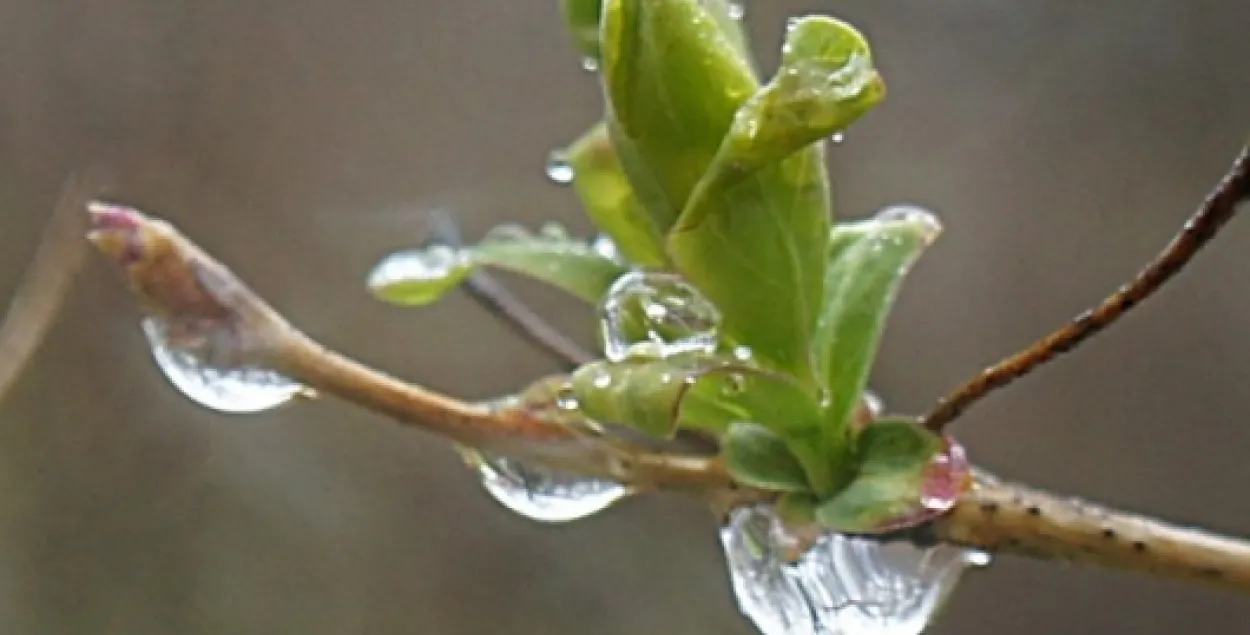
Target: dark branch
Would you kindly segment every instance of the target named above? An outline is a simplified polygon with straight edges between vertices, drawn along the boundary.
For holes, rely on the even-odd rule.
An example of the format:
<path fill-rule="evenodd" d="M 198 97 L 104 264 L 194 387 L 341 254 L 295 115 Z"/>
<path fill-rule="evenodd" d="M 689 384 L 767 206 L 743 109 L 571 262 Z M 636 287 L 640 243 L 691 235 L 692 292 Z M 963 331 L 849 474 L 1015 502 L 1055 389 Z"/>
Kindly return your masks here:
<path fill-rule="evenodd" d="M 571 371 L 594 360 L 595 356 L 569 339 L 517 297 L 491 275 L 478 272 L 466 281 L 463 288 L 475 301 L 528 342 L 536 346 L 561 363 L 565 370 Z M 451 246 L 462 246 L 462 240 L 457 224 L 447 213 L 437 212 L 431 218 L 432 240 Z"/>
<path fill-rule="evenodd" d="M 1235 213 L 1238 205 L 1250 197 L 1250 149 L 1243 148 L 1226 175 L 1168 245 L 1130 282 L 1122 286 L 1096 307 L 1081 314 L 1065 326 L 980 374 L 940 401 L 923 420 L 930 430 L 938 431 L 992 391 L 1003 387 L 1078 345 L 1110 325 L 1160 288 L 1186 265 L 1218 232 Z"/>

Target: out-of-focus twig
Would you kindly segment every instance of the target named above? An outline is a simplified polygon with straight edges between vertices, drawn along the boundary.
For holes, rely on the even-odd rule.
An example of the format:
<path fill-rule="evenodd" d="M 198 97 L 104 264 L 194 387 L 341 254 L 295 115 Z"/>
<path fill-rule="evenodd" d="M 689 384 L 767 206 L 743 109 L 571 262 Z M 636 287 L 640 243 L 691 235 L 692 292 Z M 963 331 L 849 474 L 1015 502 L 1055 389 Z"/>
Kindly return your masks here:
<path fill-rule="evenodd" d="M 475 273 L 465 281 L 463 288 L 476 302 L 527 341 L 541 349 L 561 363 L 565 370 L 572 370 L 594 361 L 594 356 L 567 337 L 515 296 L 490 274 L 480 271 Z M 431 216 L 432 240 L 453 247 L 462 246 L 462 239 L 457 224 L 449 214 L 439 211 Z"/>
<path fill-rule="evenodd" d="M 979 374 L 939 401 L 937 405 L 923 420 L 928 429 L 938 431 L 958 417 L 969 407 L 995 390 L 1004 387 L 1063 353 L 1069 351 L 1110 325 L 1159 289 L 1188 263 L 1218 232 L 1234 214 L 1240 204 L 1250 198 L 1250 148 L 1243 148 L 1224 177 L 1173 239 L 1133 280 L 1119 288 L 1095 308 L 1085 311 L 1063 327 Z"/>
<path fill-rule="evenodd" d="M 65 183 L 40 239 L 36 252 L 10 302 L 0 329 L 0 400 L 7 393 L 39 346 L 56 318 L 76 274 L 80 269 L 87 249 L 81 238 L 85 225 L 82 209 L 91 198 L 101 194 L 104 179 L 98 170 L 72 175 Z"/>
<path fill-rule="evenodd" d="M 721 509 L 773 499 L 774 493 L 736 483 L 719 458 L 645 449 L 613 435 L 567 427 L 523 408 L 470 404 L 387 375 L 320 345 L 298 331 L 227 269 L 168 225 L 126 208 L 95 206 L 91 238 L 104 253 L 123 266 L 145 309 L 164 317 L 225 326 L 250 344 L 250 361 L 265 365 L 319 390 L 462 445 L 593 478 L 610 478 L 638 490 L 671 490 L 697 494 Z M 1187 581 L 1198 581 L 1250 593 L 1250 542 L 1170 525 L 1164 522 L 1000 481 L 978 471 L 974 488 L 951 512 L 930 524 L 935 536 L 945 542 L 993 551 L 1085 563 Z"/>

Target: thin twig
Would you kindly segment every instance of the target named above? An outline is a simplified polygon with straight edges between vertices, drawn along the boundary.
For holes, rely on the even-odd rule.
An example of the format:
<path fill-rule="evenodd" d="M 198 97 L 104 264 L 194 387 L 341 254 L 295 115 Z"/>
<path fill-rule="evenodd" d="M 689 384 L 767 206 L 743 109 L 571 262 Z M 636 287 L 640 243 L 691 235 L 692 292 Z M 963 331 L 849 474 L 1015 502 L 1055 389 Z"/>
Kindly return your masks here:
<path fill-rule="evenodd" d="M 1250 149 L 1242 149 L 1229 171 L 1169 244 L 1130 282 L 1120 287 L 1095 308 L 1085 311 L 1063 327 L 981 373 L 942 399 L 922 421 L 932 431 L 940 431 L 972 405 L 997 389 L 1002 388 L 1060 355 L 1069 351 L 1110 325 L 1160 288 L 1186 265 L 1218 232 L 1235 213 L 1239 204 L 1250 197 Z"/>
<path fill-rule="evenodd" d="M 570 371 L 593 361 L 595 356 L 578 345 L 555 328 L 488 273 L 478 271 L 465 281 L 463 288 L 477 303 L 527 341 L 541 349 L 559 362 L 565 370 Z M 432 239 L 448 246 L 457 247 L 462 246 L 462 239 L 457 225 L 450 215 L 443 212 L 437 212 L 431 217 Z"/>
<path fill-rule="evenodd" d="M 568 427 L 523 408 L 470 404 L 399 380 L 325 348 L 298 331 L 223 266 L 167 225 L 127 209 L 94 205 L 91 238 L 104 253 L 123 265 L 145 309 L 163 317 L 227 325 L 254 345 L 252 358 L 312 387 L 459 444 L 590 477 L 615 479 L 637 491 L 672 490 L 696 494 L 721 509 L 773 499 L 774 493 L 735 483 L 722 462 L 714 457 L 681 455 L 644 449 L 619 438 Z M 1250 593 L 1250 542 L 1221 537 L 999 481 L 977 471 L 975 487 L 949 513 L 932 524 L 938 538 L 946 542 L 998 552 L 1078 562 L 1175 579 L 1202 582 Z"/>
<path fill-rule="evenodd" d="M 89 199 L 100 194 L 101 181 L 98 173 L 72 175 L 63 185 L 57 202 L 46 224 L 35 254 L 11 300 L 0 328 L 0 400 L 6 394 L 39 347 L 58 314 L 73 280 L 80 268 L 87 250 L 81 238 L 85 225 L 81 210 Z"/>
<path fill-rule="evenodd" d="M 1183 581 L 1196 582 L 1250 593 L 1250 542 L 1177 526 L 1155 519 L 1112 509 L 1070 497 L 1056 495 L 1017 484 L 1004 483 L 985 473 L 977 473 L 975 487 L 948 515 L 937 521 L 935 527 L 942 540 L 983 549 L 1104 567 Z"/>

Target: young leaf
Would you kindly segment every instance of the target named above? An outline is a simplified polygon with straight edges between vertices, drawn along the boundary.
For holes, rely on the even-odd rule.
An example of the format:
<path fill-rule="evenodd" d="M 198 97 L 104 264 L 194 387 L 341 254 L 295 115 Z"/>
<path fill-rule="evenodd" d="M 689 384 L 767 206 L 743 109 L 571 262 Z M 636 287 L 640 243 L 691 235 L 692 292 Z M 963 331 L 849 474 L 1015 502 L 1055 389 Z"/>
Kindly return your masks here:
<path fill-rule="evenodd" d="M 703 188 L 668 237 L 668 251 L 677 269 L 717 306 L 723 315 L 722 331 L 729 340 L 748 346 L 763 365 L 794 375 L 812 384 L 809 347 L 822 292 L 825 242 L 829 229 L 829 186 L 821 149 L 810 148 L 729 186 Z"/>
<path fill-rule="evenodd" d="M 810 345 L 821 303 L 830 211 L 829 189 L 822 148 L 812 143 L 847 126 L 883 97 L 883 85 L 873 66 L 864 38 L 848 26 L 825 17 L 800 20 L 788 33 L 782 65 L 774 78 L 739 109 L 709 171 L 697 185 L 668 239 L 669 252 L 676 266 L 718 306 L 724 315 L 724 330 L 730 338 L 747 345 L 766 363 L 816 384 L 811 371 Z"/>
<path fill-rule="evenodd" d="M 824 306 L 817 323 L 813 347 L 826 391 L 830 437 L 847 434 L 849 423 L 865 389 L 886 320 L 903 278 L 922 251 L 937 238 L 941 228 L 935 217 L 917 208 L 899 207 L 887 209 L 870 220 L 836 226 L 830 237 L 830 261 L 825 272 Z"/>
<path fill-rule="evenodd" d="M 642 267 L 662 269 L 668 266 L 661 232 L 634 192 L 609 137 L 606 124 L 598 124 L 563 152 L 563 158 L 574 172 L 573 185 L 589 217 L 600 230 L 610 237 L 628 261 Z"/>
<path fill-rule="evenodd" d="M 369 278 L 368 285 L 375 296 L 384 301 L 403 306 L 416 306 L 434 302 L 461 283 L 479 267 L 493 267 L 509 270 L 559 287 L 589 302 L 597 303 L 611 283 L 626 271 L 623 266 L 605 257 L 584 243 L 569 239 L 561 229 L 554 231 L 550 228 L 535 236 L 518 227 L 505 226 L 496 229 L 476 246 L 457 248 L 442 245 L 393 253 L 375 267 Z"/>
<path fill-rule="evenodd" d="M 750 421 L 767 427 L 783 437 L 798 436 L 820 429 L 822 422 L 820 408 L 812 395 L 791 379 L 783 375 L 735 365 L 727 365 L 706 370 L 681 396 L 678 411 L 678 417 L 683 427 L 700 429 L 718 433 L 724 433 L 733 422 Z"/>
<path fill-rule="evenodd" d="M 735 422 L 721 438 L 722 449 L 727 467 L 736 480 L 747 485 L 780 491 L 795 492 L 807 491 L 809 487 L 803 467 L 788 447 L 785 439 L 765 426 L 747 422 Z"/>
<path fill-rule="evenodd" d="M 901 522 L 924 519 L 925 513 L 925 481 L 934 462 L 942 453 L 943 439 L 908 420 L 880 420 L 867 427 L 857 440 L 859 470 L 849 485 L 832 498 L 825 501 L 817 508 L 816 517 L 825 526 L 832 530 L 845 533 L 873 533 L 898 529 Z"/>
<path fill-rule="evenodd" d="M 666 232 L 713 159 L 738 107 L 757 90 L 758 84 L 749 65 L 723 27 L 699 0 L 604 0 L 602 22 L 602 73 L 609 110 L 609 130 L 623 167 L 639 197 L 652 216 L 659 231 Z"/>
<path fill-rule="evenodd" d="M 679 405 L 685 392 L 706 371 L 721 363 L 696 355 L 681 355 L 672 357 L 645 361 L 615 363 L 604 361 L 587 364 L 573 373 L 570 379 L 570 386 L 582 413 L 593 420 L 629 426 L 651 436 L 666 438 L 671 436 L 679 426 Z"/>
<path fill-rule="evenodd" d="M 861 34 L 848 24 L 823 16 L 799 18 L 788 30 L 780 67 L 774 77 L 739 110 L 717 160 L 730 178 L 740 178 L 789 155 L 799 148 L 844 130 L 884 99 L 885 85 L 873 64 L 870 48 Z"/>

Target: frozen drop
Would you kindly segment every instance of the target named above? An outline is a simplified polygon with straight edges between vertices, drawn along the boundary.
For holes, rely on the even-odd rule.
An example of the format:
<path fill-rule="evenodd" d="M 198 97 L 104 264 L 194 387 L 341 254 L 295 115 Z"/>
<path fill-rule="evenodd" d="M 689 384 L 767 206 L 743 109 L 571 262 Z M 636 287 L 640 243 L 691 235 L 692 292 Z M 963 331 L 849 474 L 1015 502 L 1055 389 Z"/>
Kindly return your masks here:
<path fill-rule="evenodd" d="M 628 489 L 619 483 L 557 473 L 544 468 L 534 467 L 513 459 L 502 457 L 479 457 L 475 459 L 483 486 L 492 497 L 505 507 L 521 516 L 543 523 L 563 523 L 585 518 L 605 509 L 628 495 Z"/>
<path fill-rule="evenodd" d="M 306 390 L 303 386 L 273 371 L 232 361 L 233 335 L 220 326 L 205 330 L 190 337 L 176 337 L 169 323 L 159 318 L 149 317 L 142 321 L 141 326 L 150 346 L 154 360 L 169 382 L 185 396 L 202 406 L 223 413 L 255 413 L 278 407 Z"/>
<path fill-rule="evenodd" d="M 633 271 L 618 278 L 609 289 L 600 308 L 600 319 L 606 358 L 613 362 L 629 358 L 661 358 L 691 352 L 712 352 L 716 348 L 721 317 L 719 312 L 698 290 L 675 274 Z"/>
<path fill-rule="evenodd" d="M 720 532 L 732 583 L 741 610 L 764 635 L 919 635 L 935 616 L 967 568 L 989 563 L 986 554 L 944 544 L 924 548 L 903 540 L 887 541 L 829 533 L 819 536 L 813 545 L 795 559 L 791 558 L 800 540 L 790 536 L 768 506 L 737 508 Z"/>

